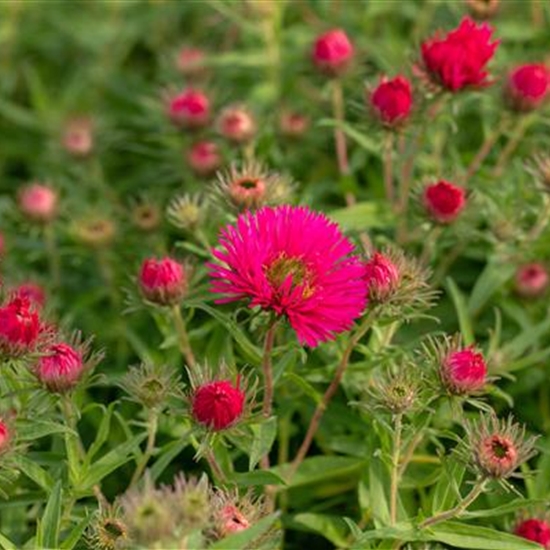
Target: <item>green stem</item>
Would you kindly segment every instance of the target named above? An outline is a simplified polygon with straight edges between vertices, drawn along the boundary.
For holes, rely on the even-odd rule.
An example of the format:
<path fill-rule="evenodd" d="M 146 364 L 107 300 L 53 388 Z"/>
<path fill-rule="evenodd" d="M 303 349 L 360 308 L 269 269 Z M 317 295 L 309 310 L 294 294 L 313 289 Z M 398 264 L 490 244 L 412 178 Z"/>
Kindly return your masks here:
<path fill-rule="evenodd" d="M 394 422 L 393 441 L 393 445 L 391 461 L 390 503 L 390 524 L 395 525 L 397 518 L 398 485 L 400 476 L 400 457 L 402 433 L 402 414 L 395 414 Z"/>
<path fill-rule="evenodd" d="M 388 132 L 385 140 L 383 154 L 384 180 L 385 194 L 387 200 L 392 209 L 396 208 L 394 203 L 395 197 L 393 179 L 393 155 L 394 135 L 392 132 Z"/>
<path fill-rule="evenodd" d="M 212 450 L 213 449 L 208 449 L 205 455 L 205 457 L 211 469 L 218 481 L 224 483 L 227 479 L 223 471 L 219 465 Z"/>
<path fill-rule="evenodd" d="M 340 175 L 347 175 L 349 172 L 349 168 L 346 139 L 342 126 L 345 121 L 345 115 L 343 89 L 341 81 L 338 79 L 334 79 L 332 83 L 332 100 L 333 114 L 334 118 L 337 122 L 334 132 L 334 134 L 338 166 Z"/>
<path fill-rule="evenodd" d="M 130 483 L 130 487 L 134 486 L 140 478 L 144 470 L 154 451 L 156 437 L 158 426 L 158 411 L 154 408 L 149 410 L 149 415 L 147 425 L 147 431 L 148 435 L 146 448 L 135 470 Z"/>
<path fill-rule="evenodd" d="M 179 305 L 174 305 L 172 310 L 174 322 L 179 339 L 179 347 L 189 367 L 193 367 L 197 364 L 192 350 L 180 307 Z"/>
<path fill-rule="evenodd" d="M 476 500 L 485 489 L 487 484 L 487 479 L 482 477 L 478 479 L 468 494 L 453 508 L 430 517 L 423 521 L 419 526 L 422 529 L 444 521 L 451 519 L 460 515 Z"/>
<path fill-rule="evenodd" d="M 262 362 L 262 366 L 264 381 L 264 393 L 262 410 L 262 414 L 265 419 L 267 419 L 272 415 L 272 410 L 274 391 L 274 387 L 272 363 L 272 353 L 274 344 L 277 321 L 276 320 L 271 322 L 265 337 L 264 348 Z M 261 458 L 260 464 L 263 469 L 267 469 L 270 467 L 269 456 L 267 453 Z"/>
<path fill-rule="evenodd" d="M 289 478 L 292 477 L 306 456 L 320 423 L 322 417 L 330 401 L 336 392 L 347 367 L 353 350 L 359 341 L 367 332 L 370 328 L 375 317 L 375 310 L 371 310 L 350 340 L 345 350 L 331 382 L 320 402 L 317 406 L 312 417 L 303 441 L 294 459 L 289 472 Z"/>
<path fill-rule="evenodd" d="M 518 122 L 513 134 L 501 152 L 498 158 L 492 174 L 493 177 L 500 177 L 503 173 L 510 156 L 515 151 L 532 121 L 532 117 L 528 115 L 523 115 Z"/>
<path fill-rule="evenodd" d="M 61 269 L 60 258 L 55 235 L 53 223 L 47 223 L 44 227 L 44 243 L 46 248 L 50 271 L 51 280 L 55 289 L 59 288 L 61 284 Z"/>

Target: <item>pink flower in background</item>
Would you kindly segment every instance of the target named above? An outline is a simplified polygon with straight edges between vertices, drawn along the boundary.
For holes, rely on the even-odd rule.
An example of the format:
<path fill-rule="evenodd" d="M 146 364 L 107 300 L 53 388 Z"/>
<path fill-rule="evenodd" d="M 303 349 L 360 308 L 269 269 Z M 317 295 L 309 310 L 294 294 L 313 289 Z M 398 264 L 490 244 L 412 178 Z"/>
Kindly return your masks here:
<path fill-rule="evenodd" d="M 540 106 L 548 97 L 550 92 L 550 69 L 543 64 L 526 64 L 515 68 L 508 76 L 506 87 L 506 97 L 511 108 L 518 111 L 528 111 L 533 110 Z"/>
<path fill-rule="evenodd" d="M 395 126 L 405 121 L 409 116 L 412 106 L 412 88 L 409 80 L 402 76 L 398 76 L 392 79 L 383 78 L 370 96 L 370 103 L 376 115 L 382 123 L 391 126 Z"/>
<path fill-rule="evenodd" d="M 514 533 L 518 536 L 531 541 L 539 543 L 544 549 L 550 549 L 550 525 L 546 520 L 535 518 L 531 518 L 521 521 L 515 528 Z"/>
<path fill-rule="evenodd" d="M 185 46 L 179 50 L 176 60 L 177 69 L 185 76 L 195 76 L 204 70 L 204 64 L 206 56 L 204 51 L 198 48 Z"/>
<path fill-rule="evenodd" d="M 460 214 L 466 205 L 466 191 L 461 187 L 456 186 L 442 179 L 438 183 L 429 185 L 425 188 L 423 198 L 425 207 L 433 219 L 440 223 L 444 224 L 453 222 Z"/>
<path fill-rule="evenodd" d="M 257 129 L 257 125 L 253 115 L 247 108 L 239 106 L 231 106 L 224 109 L 220 114 L 217 121 L 217 128 L 220 134 L 229 141 L 235 143 L 240 144 L 248 141 L 255 136 Z"/>
<path fill-rule="evenodd" d="M 211 175 L 220 167 L 222 160 L 218 145 L 214 142 L 208 141 L 202 141 L 196 143 L 190 148 L 186 154 L 187 161 L 192 170 L 197 174 L 203 176 Z"/>
<path fill-rule="evenodd" d="M 485 67 L 494 54 L 499 44 L 499 40 L 490 43 L 493 31 L 492 27 L 486 23 L 476 24 L 470 17 L 464 17 L 458 28 L 450 32 L 446 36 L 442 37 L 438 34 L 422 43 L 421 50 L 424 68 L 433 81 L 452 92 L 457 92 L 468 87 L 480 87 L 488 84 L 487 78 L 488 74 Z"/>
<path fill-rule="evenodd" d="M 547 270 L 544 265 L 534 262 L 519 267 L 516 272 L 515 277 L 515 291 L 521 296 L 528 298 L 534 298 L 542 295 L 548 287 L 549 281 L 549 275 Z"/>
<path fill-rule="evenodd" d="M 210 102 L 207 96 L 203 92 L 192 89 L 188 89 L 169 99 L 168 110 L 168 116 L 174 124 L 188 128 L 197 128 L 205 126 L 208 122 L 210 117 Z"/>
<path fill-rule="evenodd" d="M 8 448 L 10 442 L 11 436 L 10 431 L 6 423 L 0 418 L 0 454 Z"/>
<path fill-rule="evenodd" d="M 39 183 L 33 183 L 22 188 L 18 195 L 18 204 L 21 211 L 26 217 L 33 221 L 42 222 L 46 223 L 50 221 L 56 216 L 57 212 L 58 195 L 56 191 L 49 186 Z"/>
<path fill-rule="evenodd" d="M 216 431 L 219 431 L 227 428 L 234 424 L 240 417 L 243 411 L 245 399 L 245 393 L 238 387 L 233 386 L 231 382 L 226 380 L 221 380 L 208 383 L 198 387 L 195 391 L 192 400 L 192 412 L 194 417 L 199 423 L 203 424 Z"/>
<path fill-rule="evenodd" d="M 76 157 L 84 157 L 88 155 L 92 152 L 94 146 L 93 125 L 92 119 L 85 117 L 70 119 L 65 126 L 62 138 L 62 145 L 67 152 Z"/>
<path fill-rule="evenodd" d="M 2 307 L 0 307 L 0 349 L 4 354 L 11 355 L 19 355 L 23 353 L 33 351 L 38 340 L 42 327 L 38 314 L 29 299 L 25 298 L 15 297 Z"/>
<path fill-rule="evenodd" d="M 398 286 L 400 279 L 400 274 L 397 266 L 393 263 L 389 257 L 376 251 L 372 256 L 365 264 L 365 279 L 367 283 L 369 299 L 372 299 L 381 301 L 391 295 Z"/>
<path fill-rule="evenodd" d="M 45 303 L 45 293 L 43 288 L 39 285 L 35 283 L 31 282 L 26 282 L 28 283 L 23 283 L 13 289 L 13 295 L 16 297 L 26 299 L 33 305 L 37 308 L 42 308 Z"/>
<path fill-rule="evenodd" d="M 212 251 L 219 263 L 211 265 L 212 291 L 224 295 L 217 303 L 248 299 L 251 307 L 257 306 L 287 317 L 300 342 L 313 347 L 324 341 L 334 339 L 337 334 L 349 330 L 365 308 L 367 289 L 364 281 L 365 269 L 359 257 L 352 255 L 355 247 L 341 232 L 338 226 L 322 214 L 305 207 L 284 206 L 264 207 L 254 213 L 248 212 L 240 215 L 235 225 L 230 225 L 222 230 L 219 241 L 220 249 Z"/>
<path fill-rule="evenodd" d="M 173 305 L 178 303 L 183 297 L 187 290 L 187 277 L 183 266 L 175 260 L 169 257 L 159 259 L 151 258 L 145 260 L 142 265 L 139 277 L 139 284 L 142 292 L 146 299 L 154 303 L 161 305 Z"/>
<path fill-rule="evenodd" d="M 317 38 L 313 46 L 312 57 L 314 64 L 322 71 L 331 75 L 337 75 L 343 72 L 349 66 L 354 54 L 354 48 L 347 35 L 342 29 L 334 29 L 325 33 Z"/>
<path fill-rule="evenodd" d="M 64 392 L 74 387 L 81 377 L 84 367 L 82 354 L 71 346 L 64 343 L 57 343 L 48 347 L 38 361 L 36 369 L 36 376 L 47 389 L 54 392 Z"/>

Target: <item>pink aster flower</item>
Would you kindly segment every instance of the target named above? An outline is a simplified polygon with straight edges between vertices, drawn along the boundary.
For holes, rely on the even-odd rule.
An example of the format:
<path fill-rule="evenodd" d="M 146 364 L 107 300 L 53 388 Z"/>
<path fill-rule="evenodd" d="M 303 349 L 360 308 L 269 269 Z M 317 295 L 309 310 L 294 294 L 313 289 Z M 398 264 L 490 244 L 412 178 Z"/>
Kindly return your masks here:
<path fill-rule="evenodd" d="M 229 225 L 220 232 L 220 249 L 212 251 L 219 263 L 211 265 L 212 291 L 225 295 L 217 303 L 249 299 L 251 307 L 257 306 L 287 317 L 300 342 L 313 347 L 324 341 L 334 339 L 337 334 L 349 330 L 365 308 L 367 289 L 364 283 L 365 269 L 359 257 L 352 255 L 354 246 L 327 217 L 308 208 L 284 205 L 277 207 L 264 207 L 254 213 L 247 212 L 239 216 L 236 225 Z"/>

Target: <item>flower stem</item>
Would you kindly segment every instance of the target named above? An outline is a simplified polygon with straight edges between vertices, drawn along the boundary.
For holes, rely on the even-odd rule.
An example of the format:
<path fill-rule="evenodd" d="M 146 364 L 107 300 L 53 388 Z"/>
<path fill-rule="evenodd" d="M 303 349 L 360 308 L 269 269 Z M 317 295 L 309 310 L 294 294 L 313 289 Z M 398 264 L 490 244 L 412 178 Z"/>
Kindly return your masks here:
<path fill-rule="evenodd" d="M 218 463 L 212 450 L 213 449 L 208 449 L 205 455 L 205 457 L 212 471 L 219 481 L 223 483 L 227 479 L 223 471 Z"/>
<path fill-rule="evenodd" d="M 315 410 L 302 443 L 291 465 L 289 473 L 289 477 L 293 476 L 297 469 L 305 458 L 318 428 L 322 417 L 330 401 L 336 392 L 347 367 L 353 350 L 359 341 L 368 331 L 374 319 L 374 310 L 371 310 L 355 333 L 350 339 L 334 375 L 333 379 Z"/>
<path fill-rule="evenodd" d="M 268 419 L 272 413 L 272 407 L 274 392 L 274 386 L 272 364 L 272 354 L 274 343 L 277 321 L 275 320 L 270 324 L 265 337 L 264 348 L 262 362 L 262 367 L 264 379 L 264 393 L 262 410 L 262 414 L 265 419 Z M 269 455 L 266 453 L 261 459 L 260 464 L 263 469 L 268 469 L 270 466 Z"/>
<path fill-rule="evenodd" d="M 180 307 L 179 305 L 173 305 L 172 311 L 174 322 L 179 339 L 179 347 L 189 367 L 193 367 L 197 364 L 192 350 Z"/>
<path fill-rule="evenodd" d="M 147 464 L 153 453 L 154 449 L 158 425 L 158 411 L 154 408 L 149 410 L 149 415 L 147 425 L 147 430 L 148 436 L 146 448 L 135 470 L 130 483 L 130 487 L 134 486 L 141 476 Z"/>
<path fill-rule="evenodd" d="M 520 118 L 513 134 L 501 152 L 498 158 L 492 174 L 493 177 L 500 177 L 503 173 L 510 156 L 518 146 L 522 139 L 532 120 L 532 117 L 525 115 Z"/>
<path fill-rule="evenodd" d="M 400 459 L 402 430 L 402 414 L 400 413 L 395 415 L 394 420 L 393 443 L 393 447 L 391 461 L 391 472 L 390 495 L 390 524 L 395 525 L 397 518 L 398 483 L 400 476 Z"/>
<path fill-rule="evenodd" d="M 54 288 L 57 289 L 61 286 L 61 269 L 59 252 L 57 246 L 53 224 L 48 222 L 44 227 L 44 243 L 46 248 L 49 264 L 50 274 Z"/>
<path fill-rule="evenodd" d="M 483 477 L 478 479 L 468 494 L 453 508 L 430 517 L 423 521 L 419 526 L 422 529 L 453 518 L 460 515 L 462 513 L 476 500 L 485 489 L 487 482 L 486 478 Z"/>
<path fill-rule="evenodd" d="M 384 182 L 386 198 L 392 208 L 395 208 L 394 200 L 395 202 L 395 196 L 393 184 L 393 159 L 392 157 L 394 141 L 394 135 L 392 132 L 388 132 L 384 145 L 383 159 L 384 175 Z"/>

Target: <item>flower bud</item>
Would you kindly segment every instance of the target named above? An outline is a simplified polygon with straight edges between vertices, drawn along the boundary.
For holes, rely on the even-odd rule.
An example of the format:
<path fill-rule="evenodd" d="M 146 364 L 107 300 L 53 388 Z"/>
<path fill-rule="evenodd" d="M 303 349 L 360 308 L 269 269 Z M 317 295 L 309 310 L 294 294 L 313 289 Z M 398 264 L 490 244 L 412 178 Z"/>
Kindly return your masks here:
<path fill-rule="evenodd" d="M 250 111 L 244 107 L 236 106 L 225 108 L 220 114 L 217 123 L 217 127 L 220 134 L 229 141 L 238 144 L 245 143 L 249 141 L 255 136 L 257 129 L 256 121 Z"/>
<path fill-rule="evenodd" d="M 242 531 L 250 527 L 250 523 L 244 515 L 240 512 L 238 508 L 230 504 L 228 504 L 222 508 L 220 512 L 219 534 L 223 537 Z"/>
<path fill-rule="evenodd" d="M 31 303 L 28 299 L 16 297 L 0 308 L 0 352 L 9 356 L 18 356 L 28 352 L 33 351 L 38 341 L 42 327 L 39 317 Z"/>
<path fill-rule="evenodd" d="M 50 392 L 63 393 L 73 388 L 79 382 L 84 370 L 84 364 L 81 352 L 66 343 L 57 343 L 51 345 L 44 350 L 44 354 L 39 358 L 35 373 L 38 379 Z"/>
<path fill-rule="evenodd" d="M 365 280 L 367 284 L 369 300 L 381 302 L 388 298 L 394 292 L 398 285 L 400 280 L 400 274 L 397 267 L 388 256 L 377 252 L 365 263 Z"/>
<path fill-rule="evenodd" d="M 391 127 L 395 127 L 406 121 L 410 114 L 412 106 L 412 89 L 409 80 L 402 76 L 398 76 L 393 79 L 382 78 L 380 83 L 370 96 L 370 104 L 375 114 L 382 124 Z"/>
<path fill-rule="evenodd" d="M 192 414 L 196 421 L 215 431 L 221 431 L 235 424 L 242 415 L 245 401 L 245 393 L 237 386 L 233 386 L 229 380 L 221 380 L 204 384 L 195 389 L 192 399 Z"/>
<path fill-rule="evenodd" d="M 18 204 L 21 211 L 29 220 L 43 223 L 47 223 L 53 220 L 57 213 L 58 194 L 50 187 L 40 183 L 35 183 L 24 187 L 20 191 L 18 197 Z"/>
<path fill-rule="evenodd" d="M 186 274 L 183 266 L 175 260 L 169 257 L 160 259 L 150 258 L 145 260 L 142 265 L 139 277 L 139 282 L 140 288 L 145 298 L 149 301 L 159 305 L 174 305 L 179 303 L 186 294 L 188 283 Z"/>
<path fill-rule="evenodd" d="M 477 19 L 488 19 L 494 16 L 498 10 L 500 2 L 500 0 L 465 0 L 468 8 L 472 16 Z"/>
<path fill-rule="evenodd" d="M 39 285 L 35 283 L 31 282 L 26 282 L 28 283 L 23 283 L 16 287 L 12 292 L 14 297 L 24 299 L 29 301 L 29 303 L 37 309 L 41 309 L 45 303 L 45 293 L 43 288 Z"/>
<path fill-rule="evenodd" d="M 74 222 L 73 227 L 75 238 L 84 244 L 94 248 L 101 248 L 111 244 L 116 234 L 116 226 L 112 220 L 105 218 L 92 217 L 92 218 L 82 220 Z"/>
<path fill-rule="evenodd" d="M 171 224 L 181 229 L 192 231 L 196 229 L 202 221 L 206 210 L 206 206 L 199 194 L 191 196 L 186 194 L 186 195 L 174 197 L 170 202 L 166 210 L 166 214 L 168 219 Z"/>
<path fill-rule="evenodd" d="M 222 162 L 222 157 L 218 146 L 215 142 L 207 141 L 202 141 L 194 144 L 186 153 L 186 160 L 193 171 L 200 176 L 209 176 L 216 172 Z"/>
<path fill-rule="evenodd" d="M 204 69 L 204 63 L 206 56 L 204 51 L 198 48 L 183 46 L 177 54 L 176 62 L 176 66 L 180 73 L 188 77 L 198 76 Z"/>
<path fill-rule="evenodd" d="M 511 72 L 508 77 L 505 90 L 506 101 L 512 110 L 523 112 L 535 110 L 546 100 L 549 95 L 550 89 L 550 69 L 543 64 L 526 64 L 515 68 Z"/>
<path fill-rule="evenodd" d="M 5 421 L 0 418 L 0 455 L 4 452 L 9 448 L 11 437 L 11 433 L 9 428 Z"/>
<path fill-rule="evenodd" d="M 279 127 L 281 134 L 285 137 L 294 139 L 301 138 L 308 130 L 310 123 L 309 118 L 301 113 L 285 111 L 281 113 L 279 120 Z"/>
<path fill-rule="evenodd" d="M 333 29 L 323 34 L 317 38 L 313 46 L 312 57 L 314 63 L 319 70 L 331 76 L 336 76 L 342 74 L 349 66 L 354 55 L 354 48 L 345 32 L 341 29 Z"/>
<path fill-rule="evenodd" d="M 526 519 L 517 524 L 514 530 L 514 534 L 525 539 L 538 543 L 546 550 L 550 550 L 550 525 L 548 521 L 537 518 L 529 518 L 531 519 Z"/>
<path fill-rule="evenodd" d="M 83 117 L 72 119 L 67 123 L 62 136 L 62 146 L 68 153 L 76 157 L 84 157 L 89 155 L 92 151 L 94 145 L 93 140 L 93 129 L 92 120 L 88 118 Z"/>
<path fill-rule="evenodd" d="M 462 188 L 454 185 L 442 179 L 438 183 L 429 185 L 425 188 L 423 196 L 424 206 L 433 219 L 437 222 L 443 224 L 447 224 L 453 222 L 460 214 L 466 205 L 467 200 L 466 195 L 466 191 Z"/>
<path fill-rule="evenodd" d="M 443 359 L 440 366 L 440 377 L 443 384 L 450 393 L 456 395 L 469 394 L 479 390 L 486 384 L 487 378 L 487 367 L 482 354 L 475 351 L 471 345 L 469 348 L 451 350 Z"/>
<path fill-rule="evenodd" d="M 210 116 L 210 102 L 207 96 L 203 92 L 192 89 L 187 89 L 169 100 L 168 109 L 168 115 L 171 121 L 177 126 L 188 128 L 199 128 L 204 126 L 208 123 Z"/>
<path fill-rule="evenodd" d="M 151 232 L 159 228 L 162 222 L 162 214 L 158 207 L 153 203 L 143 203 L 134 205 L 131 214 L 132 221 L 136 227 L 145 232 Z"/>
<path fill-rule="evenodd" d="M 541 264 L 536 262 L 520 266 L 517 270 L 515 276 L 515 291 L 521 296 L 527 298 L 535 298 L 544 294 L 549 284 L 549 277 L 547 269 Z"/>

